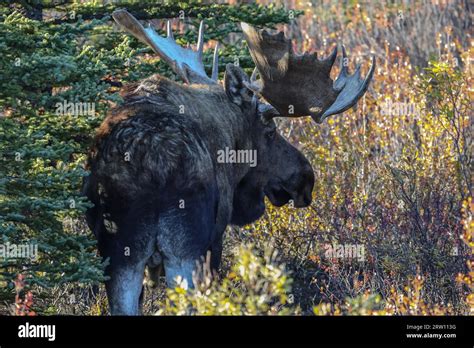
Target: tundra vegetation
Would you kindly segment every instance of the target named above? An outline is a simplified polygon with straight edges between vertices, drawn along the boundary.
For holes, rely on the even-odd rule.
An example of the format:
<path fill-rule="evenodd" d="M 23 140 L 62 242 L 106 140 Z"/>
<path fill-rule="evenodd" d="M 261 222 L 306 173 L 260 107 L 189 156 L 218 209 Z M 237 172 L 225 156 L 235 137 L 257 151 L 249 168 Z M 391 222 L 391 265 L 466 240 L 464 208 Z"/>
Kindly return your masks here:
<path fill-rule="evenodd" d="M 349 68 L 375 54 L 378 63 L 372 84 L 358 106 L 319 125 L 307 118 L 277 120 L 280 133 L 303 152 L 316 172 L 312 203 L 308 208 L 274 207 L 268 202 L 265 215 L 251 226 L 227 228 L 222 268 L 218 277 L 212 280 L 204 263 L 196 288 L 186 292 L 179 286 L 145 292 L 144 314 L 210 314 L 423 315 L 473 314 L 474 230 L 472 192 L 472 46 L 471 10 L 467 1 L 405 3 L 386 1 L 365 3 L 328 1 L 283 2 L 283 8 L 262 2 L 258 5 L 202 5 L 193 1 L 164 4 L 137 2 L 1 1 L 0 14 L 0 233 L 2 245 L 38 245 L 37 258 L 0 258 L 0 309 L 2 314 L 70 314 L 103 315 L 109 311 L 102 282 L 104 265 L 96 253 L 96 242 L 82 218 L 89 203 L 79 195 L 86 153 L 95 131 L 109 108 L 120 101 L 118 90 L 124 84 L 158 73 L 173 78 L 173 73 L 151 50 L 130 36 L 112 28 L 109 13 L 122 7 L 154 22 L 157 28 L 163 28 L 163 19 L 176 18 L 175 38 L 183 45 L 196 42 L 199 20 L 206 19 L 206 42 L 214 40 L 221 42 L 220 72 L 227 63 L 237 63 L 250 74 L 254 67 L 237 24 L 241 21 L 260 27 L 287 28 L 287 37 L 292 37 L 300 50 L 314 50 L 327 57 L 336 43 L 343 42 L 350 58 Z M 204 64 L 209 73 L 212 65 L 212 51 L 205 49 Z"/>

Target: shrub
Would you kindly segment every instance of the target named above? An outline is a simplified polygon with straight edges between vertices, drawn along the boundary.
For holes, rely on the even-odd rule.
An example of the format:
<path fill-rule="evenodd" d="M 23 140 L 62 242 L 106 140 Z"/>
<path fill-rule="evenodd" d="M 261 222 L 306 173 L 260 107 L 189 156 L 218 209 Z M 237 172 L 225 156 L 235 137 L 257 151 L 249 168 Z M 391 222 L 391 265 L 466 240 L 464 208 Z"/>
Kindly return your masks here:
<path fill-rule="evenodd" d="M 165 302 L 161 305 L 158 314 L 173 315 L 285 315 L 297 313 L 298 309 L 291 305 L 292 300 L 291 293 L 291 280 L 284 266 L 278 262 L 277 255 L 274 251 L 267 249 L 262 256 L 249 245 L 237 249 L 230 272 L 222 280 L 211 276 L 208 264 L 204 264 L 196 278 L 196 289 L 186 290 L 181 286 L 167 290 L 167 296 Z"/>

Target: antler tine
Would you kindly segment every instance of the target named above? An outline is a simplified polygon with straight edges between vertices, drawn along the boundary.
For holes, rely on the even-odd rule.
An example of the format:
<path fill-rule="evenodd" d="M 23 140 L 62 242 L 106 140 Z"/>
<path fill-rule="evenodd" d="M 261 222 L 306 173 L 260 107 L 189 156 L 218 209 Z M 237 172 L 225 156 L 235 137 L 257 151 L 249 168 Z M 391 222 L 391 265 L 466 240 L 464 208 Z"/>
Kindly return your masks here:
<path fill-rule="evenodd" d="M 321 117 L 320 122 L 329 116 L 343 112 L 354 106 L 358 99 L 362 97 L 367 90 L 374 73 L 376 64 L 375 56 L 372 56 L 371 65 L 366 77 L 363 81 L 360 78 L 360 64 L 358 65 L 354 74 L 347 76 L 347 69 L 346 65 L 339 75 L 335 83 L 340 79 L 339 85 L 336 87 L 340 88 L 338 96 L 331 106 L 325 111 Z"/>
<path fill-rule="evenodd" d="M 213 61 L 212 72 L 211 79 L 215 81 L 219 80 L 218 79 L 218 57 L 219 43 L 217 43 L 214 50 Z"/>
<path fill-rule="evenodd" d="M 337 57 L 338 50 L 338 46 L 336 45 L 335 47 L 329 56 L 329 57 L 321 61 L 326 67 L 328 75 L 329 74 L 332 68 Z"/>
<path fill-rule="evenodd" d="M 204 42 L 204 21 L 201 21 L 200 23 L 199 30 L 197 48 L 197 50 L 199 58 L 202 59 L 203 50 Z"/>
<path fill-rule="evenodd" d="M 333 86 L 336 91 L 341 91 L 344 86 L 345 81 L 348 75 L 348 70 L 346 62 L 347 56 L 346 51 L 344 45 L 341 45 L 342 51 L 342 57 L 340 61 L 340 72 L 333 85 Z"/>
<path fill-rule="evenodd" d="M 255 83 L 257 80 L 258 69 L 259 68 L 255 67 L 251 75 L 250 81 L 252 82 L 250 83 Z"/>
<path fill-rule="evenodd" d="M 248 83 L 244 81 L 244 85 L 249 89 L 253 91 L 256 94 L 260 94 L 262 90 L 261 81 L 258 81 L 257 79 L 258 69 L 259 68 L 255 67 L 250 78 L 250 83 Z"/>
<path fill-rule="evenodd" d="M 165 61 L 170 65 L 174 72 L 180 76 L 185 82 L 190 83 L 215 84 L 216 81 L 208 77 L 205 72 L 202 60 L 204 41 L 204 23 L 200 22 L 197 51 L 190 49 L 186 49 L 180 46 L 175 42 L 170 21 L 167 22 L 167 38 L 163 37 L 157 34 L 155 30 L 150 25 L 145 29 L 135 17 L 125 10 L 115 10 L 112 15 L 115 21 L 127 31 L 144 43 L 152 47 L 155 52 Z"/>
<path fill-rule="evenodd" d="M 172 39 L 173 40 L 174 40 L 174 36 L 172 30 L 171 22 L 169 19 L 167 22 L 167 37 Z"/>
<path fill-rule="evenodd" d="M 249 83 L 245 81 L 243 82 L 246 87 L 251 90 L 256 94 L 260 94 L 261 90 L 262 90 L 261 86 L 261 82 L 256 79 L 258 71 L 257 67 L 255 67 L 250 78 L 250 83 Z"/>

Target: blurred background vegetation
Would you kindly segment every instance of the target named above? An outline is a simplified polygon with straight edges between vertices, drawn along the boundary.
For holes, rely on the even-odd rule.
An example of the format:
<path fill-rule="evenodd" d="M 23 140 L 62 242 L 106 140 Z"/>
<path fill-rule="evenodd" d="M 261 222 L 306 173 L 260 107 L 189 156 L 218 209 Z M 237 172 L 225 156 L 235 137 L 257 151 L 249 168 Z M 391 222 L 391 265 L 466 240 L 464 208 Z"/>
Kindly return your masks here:
<path fill-rule="evenodd" d="M 220 71 L 228 62 L 237 62 L 249 72 L 254 68 L 237 25 L 241 20 L 258 26 L 283 29 L 298 51 L 313 50 L 327 56 L 336 43 L 344 43 L 353 69 L 359 62 L 367 70 L 370 54 L 377 57 L 377 68 L 373 83 L 357 107 L 318 126 L 308 119 L 278 120 L 281 133 L 306 154 L 315 169 L 316 181 L 312 206 L 305 209 L 267 207 L 267 213 L 256 223 L 245 228 L 228 228 L 222 270 L 219 279 L 212 281 L 207 277 L 192 291 L 146 287 L 145 314 L 267 314 L 372 315 L 473 314 L 474 230 L 472 192 L 472 14 L 467 1 L 391 1 L 367 2 L 318 0 L 306 1 L 230 1 L 217 4 L 205 1 L 0 1 L 0 243 L 38 244 L 40 253 L 38 260 L 0 260 L 0 314 L 107 314 L 101 261 L 96 252 L 94 238 L 84 223 L 83 214 L 88 204 L 79 194 L 85 156 L 96 128 L 114 103 L 120 102 L 118 92 L 123 84 L 157 73 L 173 78 L 171 71 L 145 46 L 117 29 L 109 16 L 115 8 L 126 8 L 138 18 L 152 22 L 157 29 L 164 29 L 164 19 L 172 19 L 176 38 L 183 45 L 196 42 L 196 25 L 205 18 L 207 49 L 221 42 Z M 94 103 L 93 115 L 57 115 L 57 102 Z M 328 246 L 364 246 L 364 258 L 327 257 Z M 211 48 L 204 57 L 207 70 L 211 68 Z M 208 275 L 205 265 L 201 271 Z"/>

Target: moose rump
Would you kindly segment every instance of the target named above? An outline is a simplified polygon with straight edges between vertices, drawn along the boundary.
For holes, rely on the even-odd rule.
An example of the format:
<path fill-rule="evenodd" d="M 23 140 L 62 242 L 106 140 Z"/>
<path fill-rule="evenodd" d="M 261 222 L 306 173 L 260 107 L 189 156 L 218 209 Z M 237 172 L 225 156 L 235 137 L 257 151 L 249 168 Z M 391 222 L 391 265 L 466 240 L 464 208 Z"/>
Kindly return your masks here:
<path fill-rule="evenodd" d="M 136 103 L 115 109 L 109 119 L 101 128 L 96 146 L 92 152 L 88 164 L 94 175 L 86 179 L 84 189 L 85 193 L 95 206 L 87 211 L 87 220 L 97 239 L 101 256 L 110 260 L 105 274 L 111 278 L 106 284 L 111 310 L 115 314 L 139 313 L 137 298 L 141 293 L 145 265 L 154 268 L 163 265 L 168 284 L 173 284 L 174 278 L 179 275 L 189 282 L 196 261 L 214 245 L 218 202 L 217 181 L 209 148 L 203 139 L 201 126 L 187 115 L 166 113 L 166 107 L 161 108 L 151 107 L 148 98 L 142 98 L 141 103 L 136 96 Z"/>

